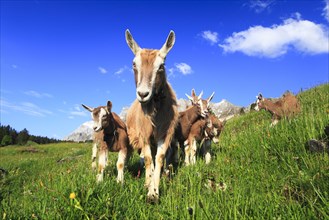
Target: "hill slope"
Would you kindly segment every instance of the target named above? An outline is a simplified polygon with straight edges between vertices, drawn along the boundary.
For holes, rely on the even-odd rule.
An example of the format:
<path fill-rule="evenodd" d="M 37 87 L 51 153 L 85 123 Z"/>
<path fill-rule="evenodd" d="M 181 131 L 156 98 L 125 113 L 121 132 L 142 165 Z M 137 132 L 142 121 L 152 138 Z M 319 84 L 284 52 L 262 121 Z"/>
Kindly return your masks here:
<path fill-rule="evenodd" d="M 125 170 L 125 186 L 116 185 L 116 173 L 115 166 L 117 154 L 109 154 L 109 166 L 103 183 L 95 185 L 95 175 L 91 170 L 91 143 L 73 143 L 36 146 L 34 153 L 23 152 L 23 147 L 0 148 L 0 167 L 7 171 L 0 178 L 0 213 L 4 219 L 34 218 L 47 219 L 59 218 L 70 219 L 238 219 L 329 219 L 329 158 L 327 153 L 310 153 L 305 147 L 305 143 L 312 138 L 323 138 L 325 126 L 329 124 L 329 84 L 325 84 L 298 94 L 302 107 L 302 113 L 291 120 L 282 120 L 274 127 L 270 129 L 271 118 L 268 112 L 251 112 L 228 121 L 217 146 L 213 146 L 213 156 L 211 164 L 205 165 L 203 158 L 198 158 L 196 165 L 187 167 L 181 166 L 171 180 L 162 177 L 160 187 L 160 204 L 152 205 L 146 203 L 146 190 L 144 186 L 144 174 L 139 180 L 134 175 L 140 161 L 136 152 Z"/>

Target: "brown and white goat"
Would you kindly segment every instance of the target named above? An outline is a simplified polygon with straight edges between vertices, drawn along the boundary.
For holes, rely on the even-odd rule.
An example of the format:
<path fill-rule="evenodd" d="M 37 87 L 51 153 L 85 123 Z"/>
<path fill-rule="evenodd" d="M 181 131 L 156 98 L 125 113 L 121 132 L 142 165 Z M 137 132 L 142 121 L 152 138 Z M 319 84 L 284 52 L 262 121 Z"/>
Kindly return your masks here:
<path fill-rule="evenodd" d="M 112 103 L 108 101 L 106 106 L 102 106 L 95 108 L 90 107 L 83 104 L 82 105 L 84 108 L 91 112 L 92 118 L 94 122 L 93 129 L 94 131 L 93 138 L 92 163 L 92 167 L 95 171 L 96 167 L 96 163 L 97 149 L 99 153 L 97 181 L 99 182 L 103 181 L 104 174 L 104 170 L 108 163 L 108 151 L 119 152 L 118 159 L 116 164 L 118 173 L 117 182 L 123 183 L 124 179 L 124 173 L 123 173 L 125 162 L 129 157 L 132 152 L 132 148 L 129 144 L 126 126 L 117 114 L 111 111 L 112 107 Z"/>
<path fill-rule="evenodd" d="M 175 92 L 167 81 L 165 69 L 165 58 L 173 46 L 175 41 L 175 35 L 173 31 L 170 32 L 165 43 L 160 50 L 148 49 L 144 49 L 140 48 L 133 38 L 129 30 L 126 30 L 126 40 L 128 45 L 134 54 L 133 65 L 136 89 L 136 94 L 137 98 L 128 111 L 126 120 L 130 144 L 136 149 L 141 149 L 144 156 L 146 178 L 145 179 L 145 184 L 148 188 L 147 199 L 152 202 L 157 202 L 159 198 L 159 189 L 160 175 L 163 164 L 164 158 L 173 138 L 178 119 L 178 112 Z"/>
<path fill-rule="evenodd" d="M 273 126 L 277 124 L 279 120 L 283 118 L 284 117 L 288 117 L 288 118 L 300 112 L 300 105 L 298 99 L 293 94 L 289 93 L 285 93 L 281 98 L 275 101 L 270 100 L 265 98 L 264 99 L 261 93 L 257 97 L 255 110 L 258 111 L 262 109 L 264 109 L 272 114 L 272 121 L 271 126 Z"/>
<path fill-rule="evenodd" d="M 175 134 L 173 139 L 172 142 L 171 147 L 168 152 L 166 157 L 167 163 L 166 161 L 167 166 L 173 162 L 178 163 L 179 155 L 178 157 L 180 149 L 184 149 L 184 143 L 187 139 L 193 124 L 202 117 L 206 116 L 208 112 L 206 108 L 202 110 L 202 106 L 200 104 L 202 93 L 198 96 L 197 97 L 193 88 L 190 96 L 186 94 L 186 96 L 193 102 L 191 103 L 196 103 L 196 104 L 189 107 L 185 110 L 179 113 L 178 123 L 175 130 Z"/>
<path fill-rule="evenodd" d="M 203 117 L 206 117 L 208 115 L 210 108 L 210 102 L 212 99 L 215 93 L 214 91 L 208 99 L 201 99 L 201 97 L 203 93 L 203 91 L 202 90 L 199 96 L 196 96 L 195 93 L 194 88 L 192 91 L 192 97 L 191 97 L 186 94 L 187 97 L 191 100 L 192 104 L 192 105 L 196 105 L 199 106 L 201 112 Z"/>
<path fill-rule="evenodd" d="M 204 134 L 205 136 L 204 140 L 202 141 L 203 143 L 201 147 L 201 152 L 205 159 L 206 164 L 209 164 L 211 161 L 211 141 L 215 142 L 213 143 L 218 143 L 219 141 L 219 137 L 221 133 L 226 122 L 227 121 L 220 121 L 217 116 L 213 113 L 211 112 L 209 115 L 209 119 L 211 120 L 213 127 L 213 132 L 209 134 L 207 133 Z"/>
<path fill-rule="evenodd" d="M 207 131 L 212 133 L 216 130 L 210 131 L 213 127 L 211 123 L 211 120 L 207 119 L 206 121 L 203 119 L 208 117 L 210 109 L 210 102 L 214 95 L 214 91 L 208 99 L 200 99 L 203 93 L 202 91 L 197 100 L 196 97 L 194 90 L 192 90 L 192 97 L 187 96 L 192 102 L 193 107 L 194 106 L 198 106 L 201 110 L 202 114 L 202 117 L 200 117 L 191 125 L 190 126 L 190 131 L 187 136 L 184 137 L 184 143 L 185 161 L 185 165 L 193 164 L 195 163 L 196 145 L 196 141 L 191 142 L 190 140 L 194 140 L 200 138 L 202 137 L 197 133 L 204 131 L 207 129 L 209 130 Z M 208 128 L 206 128 L 206 125 L 208 125 Z M 194 136 L 198 136 L 196 137 L 194 139 Z M 205 127 L 200 127 L 200 126 L 204 126 Z"/>
<path fill-rule="evenodd" d="M 185 144 L 186 144 L 185 151 L 185 164 L 188 165 L 192 164 L 192 165 L 196 163 L 197 143 L 198 142 L 203 142 L 206 140 L 211 140 L 216 134 L 217 136 L 217 131 L 214 127 L 211 119 L 207 116 L 208 117 L 204 118 L 198 120 L 193 124 L 187 140 Z M 206 151 L 205 153 L 207 156 L 206 158 L 210 156 L 210 151 L 208 155 Z M 210 150 L 210 146 L 206 146 L 209 147 Z M 209 161 L 210 163 L 210 158 Z"/>

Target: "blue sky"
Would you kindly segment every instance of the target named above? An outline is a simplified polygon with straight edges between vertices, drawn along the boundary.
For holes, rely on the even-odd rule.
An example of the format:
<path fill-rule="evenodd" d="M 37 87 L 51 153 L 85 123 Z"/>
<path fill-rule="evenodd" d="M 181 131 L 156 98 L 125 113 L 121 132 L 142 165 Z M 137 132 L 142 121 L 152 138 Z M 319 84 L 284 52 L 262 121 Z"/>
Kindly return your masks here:
<path fill-rule="evenodd" d="M 231 1 L 83 1 L 38 0 L 32 1 L 7 1 L 1 0 L 1 125 L 10 125 L 17 130 L 27 129 L 32 134 L 58 138 L 62 138 L 90 119 L 90 114 L 81 107 L 81 103 L 93 106 L 105 105 L 107 100 L 113 101 L 113 111 L 119 113 L 124 106 L 129 106 L 135 98 L 135 86 L 131 67 L 133 56 L 125 41 L 125 30 L 129 29 L 137 43 L 143 48 L 160 48 L 171 30 L 175 31 L 176 41 L 166 60 L 167 76 L 178 98 L 182 98 L 194 88 L 198 93 L 203 89 L 205 98 L 215 90 L 214 103 L 226 99 L 236 105 L 246 106 L 255 100 L 255 96 L 261 91 L 265 97 L 277 97 L 287 90 L 297 93 L 302 89 L 306 89 L 319 84 L 328 82 L 329 64 L 329 32 L 328 0 L 286 1 L 267 0 Z"/>

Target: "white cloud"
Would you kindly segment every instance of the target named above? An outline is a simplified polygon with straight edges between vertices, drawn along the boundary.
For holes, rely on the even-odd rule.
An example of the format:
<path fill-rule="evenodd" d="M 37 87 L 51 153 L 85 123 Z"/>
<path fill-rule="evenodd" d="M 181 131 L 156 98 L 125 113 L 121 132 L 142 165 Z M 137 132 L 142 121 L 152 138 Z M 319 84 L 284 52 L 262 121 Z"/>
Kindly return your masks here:
<path fill-rule="evenodd" d="M 189 64 L 183 63 L 175 63 L 176 70 L 184 75 L 187 75 L 192 73 L 192 69 L 191 66 L 187 65 Z"/>
<path fill-rule="evenodd" d="M 129 68 L 125 65 L 126 66 L 122 67 L 113 74 L 118 75 L 119 75 L 123 73 L 125 70 L 129 70 Z"/>
<path fill-rule="evenodd" d="M 25 95 L 26 93 L 26 95 L 38 98 L 44 98 L 44 97 L 48 98 L 52 98 L 53 96 L 51 94 L 45 93 L 41 93 L 31 90 L 29 91 L 24 92 Z"/>
<path fill-rule="evenodd" d="M 168 71 L 168 78 L 175 77 L 174 72 L 175 71 L 174 68 L 170 68 L 166 71 Z"/>
<path fill-rule="evenodd" d="M 72 116 L 84 116 L 82 117 L 87 116 L 87 113 L 86 112 L 78 111 L 71 111 L 70 114 Z"/>
<path fill-rule="evenodd" d="M 16 111 L 21 112 L 28 115 L 40 117 L 45 117 L 45 116 L 53 114 L 51 111 L 41 108 L 38 106 L 32 103 L 28 102 L 24 102 L 19 104 L 11 103 L 3 99 L 0 100 L 1 109 L 5 109 L 12 110 Z"/>
<path fill-rule="evenodd" d="M 322 14 L 329 23 L 329 0 L 324 0 L 325 6 L 323 10 L 323 13 Z"/>
<path fill-rule="evenodd" d="M 251 0 L 249 6 L 252 9 L 257 13 L 261 13 L 262 12 L 266 9 L 269 9 L 270 5 L 274 3 L 274 0 Z"/>
<path fill-rule="evenodd" d="M 204 39 L 208 41 L 212 45 L 218 42 L 219 38 L 218 40 L 218 33 L 216 32 L 207 31 L 203 31 L 201 35 Z"/>
<path fill-rule="evenodd" d="M 273 58 L 281 56 L 287 53 L 289 50 L 294 49 L 299 52 L 306 54 L 312 54 L 328 53 L 329 47 L 328 28 L 320 24 L 316 24 L 307 20 L 301 20 L 299 13 L 295 13 L 295 18 L 291 18 L 284 20 L 283 24 L 279 25 L 274 25 L 270 27 L 257 26 L 251 27 L 247 30 L 235 33 L 230 37 L 224 40 L 223 44 L 218 45 L 226 52 L 241 52 L 247 55 L 252 56 L 266 57 Z"/>
<path fill-rule="evenodd" d="M 89 115 L 88 113 L 87 115 L 87 110 L 83 109 L 81 111 L 80 105 L 76 104 L 68 113 L 69 113 L 69 118 L 73 119 L 75 117 L 73 116 L 78 116 L 85 117 Z"/>
<path fill-rule="evenodd" d="M 106 74 L 108 72 L 105 68 L 101 67 L 98 67 L 98 69 L 102 74 Z"/>
<path fill-rule="evenodd" d="M 77 105 L 73 107 L 75 108 L 74 109 L 77 111 L 81 111 L 79 106 Z"/>
<path fill-rule="evenodd" d="M 58 112 L 65 114 L 69 119 L 75 119 L 75 117 L 85 117 L 90 116 L 89 112 L 80 106 L 80 105 L 77 104 L 75 105 L 74 106 L 69 108 L 68 110 L 58 109 Z"/>

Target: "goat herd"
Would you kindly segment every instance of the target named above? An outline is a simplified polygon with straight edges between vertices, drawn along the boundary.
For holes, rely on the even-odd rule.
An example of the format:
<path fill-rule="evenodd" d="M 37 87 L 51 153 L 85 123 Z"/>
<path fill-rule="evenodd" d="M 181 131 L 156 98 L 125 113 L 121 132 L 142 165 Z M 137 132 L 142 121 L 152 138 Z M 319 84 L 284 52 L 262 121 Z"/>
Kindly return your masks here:
<path fill-rule="evenodd" d="M 192 105 L 182 112 L 178 112 L 175 92 L 167 81 L 164 63 L 167 55 L 175 43 L 175 35 L 173 31 L 170 32 L 165 43 L 160 50 L 146 49 L 140 48 L 133 38 L 130 32 L 126 29 L 126 42 L 134 54 L 133 65 L 137 99 L 133 103 L 127 112 L 126 123 L 122 121 L 118 115 L 111 111 L 112 103 L 108 100 L 107 105 L 94 108 L 82 105 L 86 109 L 91 112 L 94 123 L 94 140 L 92 152 L 92 168 L 96 170 L 96 156 L 98 150 L 98 168 L 97 181 L 103 181 L 104 170 L 107 165 L 108 151 L 118 152 L 117 168 L 118 172 L 117 182 L 123 183 L 124 179 L 123 169 L 133 150 L 137 150 L 144 159 L 146 179 L 145 177 L 145 185 L 148 189 L 147 198 L 149 202 L 157 202 L 159 198 L 159 185 L 161 170 L 166 159 L 166 167 L 172 163 L 178 163 L 180 148 L 185 158 L 185 165 L 196 164 L 197 143 L 199 141 L 206 164 L 210 162 L 211 158 L 210 151 L 211 141 L 216 142 L 225 122 L 220 121 L 210 110 L 210 102 L 213 97 L 214 93 L 207 99 L 202 99 L 202 92 L 198 97 L 192 89 L 191 96 L 187 95 Z M 279 120 L 290 107 L 279 110 L 281 106 L 291 106 L 286 104 L 269 102 L 259 94 L 256 108 L 265 108 L 271 112 L 275 121 Z M 299 108 L 298 102 L 295 96 L 288 97 L 289 101 Z"/>

